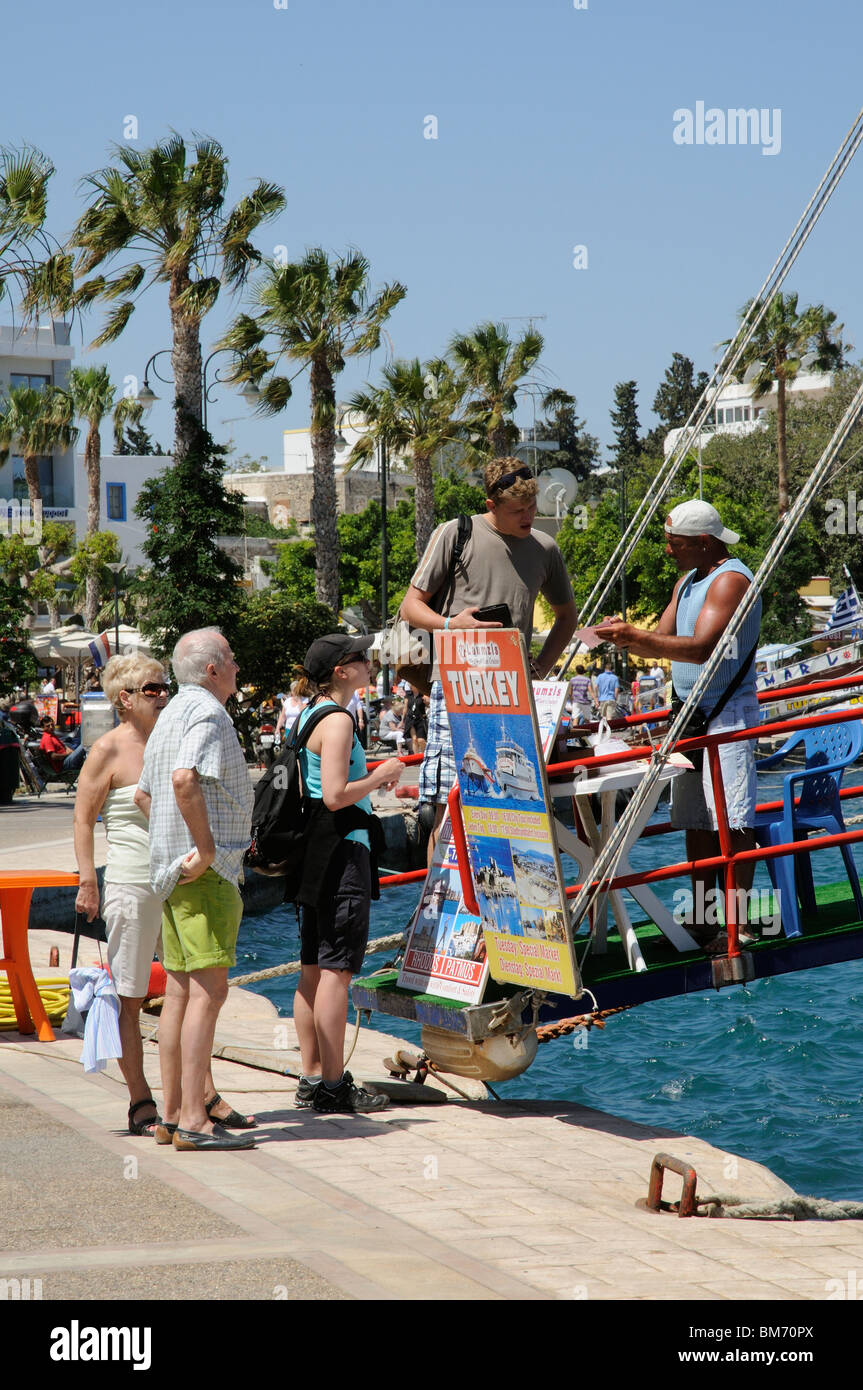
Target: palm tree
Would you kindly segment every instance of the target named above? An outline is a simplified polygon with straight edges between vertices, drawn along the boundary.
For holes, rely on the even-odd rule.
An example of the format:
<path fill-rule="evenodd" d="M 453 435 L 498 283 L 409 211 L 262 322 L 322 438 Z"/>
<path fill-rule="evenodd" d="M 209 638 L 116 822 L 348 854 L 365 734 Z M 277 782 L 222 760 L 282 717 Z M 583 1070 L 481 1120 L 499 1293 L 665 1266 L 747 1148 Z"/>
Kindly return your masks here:
<path fill-rule="evenodd" d="M 518 341 L 512 342 L 505 324 L 488 322 L 478 326 L 470 334 L 453 338 L 449 349 L 468 397 L 465 423 L 471 432 L 478 435 L 484 441 L 479 451 L 485 458 L 504 456 L 509 452 L 514 431 L 511 419 L 516 407 L 516 391 L 520 381 L 536 365 L 544 345 L 543 337 L 530 327 Z"/>
<path fill-rule="evenodd" d="M 841 339 L 842 324 L 837 325 L 835 312 L 825 310 L 823 305 L 809 306 L 798 313 L 798 295 L 778 293 L 771 302 L 764 317 L 741 359 L 741 375 L 753 384 L 754 400 L 769 393 L 775 380 L 777 389 L 776 418 L 777 436 L 778 509 L 781 518 L 787 512 L 789 505 L 786 420 L 787 416 L 786 388 L 800 371 L 804 357 L 808 357 L 807 366 L 819 371 L 836 370 L 843 365 L 844 349 Z M 751 300 L 741 311 L 741 320 L 747 316 L 751 307 Z"/>
<path fill-rule="evenodd" d="M 4 295 L 7 281 L 14 280 L 25 291 L 36 262 L 33 252 L 34 243 L 40 250 L 48 250 L 48 241 L 42 230 L 47 208 L 47 186 L 54 169 L 49 160 L 37 149 L 26 146 L 20 149 L 0 146 L 0 299 Z"/>
<path fill-rule="evenodd" d="M 10 388 L 7 399 L 0 409 L 0 463 L 4 463 L 13 451 L 24 457 L 25 475 L 31 507 L 42 500 L 38 466 L 38 459 L 57 450 L 65 451 L 77 441 L 78 431 L 74 424 L 74 409 L 71 396 L 59 387 L 47 386 L 41 389 L 21 386 Z"/>
<path fill-rule="evenodd" d="M 462 394 L 451 367 L 440 358 L 423 363 L 416 357 L 412 361 L 398 360 L 385 366 L 382 372 L 383 384 L 354 394 L 348 401 L 349 410 L 362 416 L 368 428 L 352 450 L 345 466 L 346 470 L 372 457 L 379 440 L 398 453 L 411 453 L 415 484 L 416 546 L 418 560 L 422 558 L 434 526 L 433 457 L 445 446 L 462 438 L 462 427 L 455 417 Z"/>
<path fill-rule="evenodd" d="M 261 380 L 267 372 L 272 372 L 282 354 L 309 368 L 311 411 L 310 438 L 313 460 L 313 485 L 311 516 L 316 545 L 316 597 L 337 612 L 339 606 L 337 509 L 334 467 L 336 424 L 336 380 L 348 357 L 370 353 L 379 346 L 383 324 L 407 290 L 396 281 L 372 297 L 368 286 L 369 262 L 356 251 L 331 261 L 323 248 L 309 249 L 301 261 L 282 266 L 267 262 L 266 273 L 253 295 L 259 313 L 239 315 L 220 344 L 234 350 L 238 359 L 233 380 Z M 283 409 L 292 392 L 290 379 L 270 374 L 262 391 L 261 414 L 275 414 Z M 277 352 L 274 360 L 262 346 L 268 336 L 273 338 Z"/>
<path fill-rule="evenodd" d="M 124 330 L 142 289 L 155 282 L 167 283 L 172 333 L 172 362 L 175 381 L 175 459 L 191 452 L 199 438 L 202 421 L 200 323 L 217 301 L 222 284 L 234 289 L 243 285 L 251 268 L 262 258 L 249 239 L 255 228 L 279 214 L 286 203 L 282 189 L 262 180 L 228 212 L 225 208 L 228 161 L 216 140 L 196 138 L 192 158 L 181 135 L 174 134 L 151 149 L 142 152 L 120 145 L 114 147 L 117 163 L 89 176 L 86 182 L 93 199 L 75 228 L 71 244 L 80 252 L 77 270 L 85 276 L 124 253 L 141 258 L 123 266 L 113 280 L 99 274 L 76 288 L 76 303 L 83 306 L 97 299 L 115 304 L 93 346 L 114 341 Z"/>
<path fill-rule="evenodd" d="M 91 536 L 100 530 L 101 456 L 100 428 L 103 417 L 110 412 L 114 403 L 115 390 L 105 366 L 85 368 L 72 368 L 69 378 L 69 386 L 76 415 L 87 420 L 88 429 L 84 453 L 84 460 L 88 486 L 87 537 Z M 99 601 L 100 580 L 97 573 L 89 572 L 86 578 L 86 592 L 84 610 L 85 626 L 91 630 L 95 622 Z"/>

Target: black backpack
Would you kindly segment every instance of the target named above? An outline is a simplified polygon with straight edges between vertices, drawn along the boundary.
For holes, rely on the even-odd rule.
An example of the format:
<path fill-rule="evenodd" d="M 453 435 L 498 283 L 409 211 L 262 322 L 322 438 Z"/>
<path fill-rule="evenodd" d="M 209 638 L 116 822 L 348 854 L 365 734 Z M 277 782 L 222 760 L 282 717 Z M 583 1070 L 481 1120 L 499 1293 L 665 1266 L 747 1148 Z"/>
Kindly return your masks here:
<path fill-rule="evenodd" d="M 286 876 L 293 880 L 299 879 L 305 854 L 307 815 L 304 807 L 298 754 L 317 725 L 329 714 L 343 711 L 353 720 L 353 716 L 340 706 L 329 704 L 311 712 L 298 733 L 299 717 L 281 753 L 257 784 L 252 815 L 251 844 L 244 857 L 244 865 L 265 876 Z"/>

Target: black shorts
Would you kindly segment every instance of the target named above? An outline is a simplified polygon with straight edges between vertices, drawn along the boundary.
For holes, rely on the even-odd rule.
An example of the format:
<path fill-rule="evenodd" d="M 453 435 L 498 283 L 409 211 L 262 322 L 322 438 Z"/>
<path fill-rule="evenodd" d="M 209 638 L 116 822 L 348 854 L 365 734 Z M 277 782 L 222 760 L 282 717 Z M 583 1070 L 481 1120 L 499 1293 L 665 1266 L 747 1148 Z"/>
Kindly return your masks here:
<path fill-rule="evenodd" d="M 371 871 L 369 850 L 354 841 L 346 840 L 336 849 L 327 871 L 327 879 L 335 886 L 322 896 L 316 907 L 303 906 L 301 921 L 301 963 L 325 969 L 348 970 L 355 974 L 361 969 L 368 940 L 371 891 Z"/>

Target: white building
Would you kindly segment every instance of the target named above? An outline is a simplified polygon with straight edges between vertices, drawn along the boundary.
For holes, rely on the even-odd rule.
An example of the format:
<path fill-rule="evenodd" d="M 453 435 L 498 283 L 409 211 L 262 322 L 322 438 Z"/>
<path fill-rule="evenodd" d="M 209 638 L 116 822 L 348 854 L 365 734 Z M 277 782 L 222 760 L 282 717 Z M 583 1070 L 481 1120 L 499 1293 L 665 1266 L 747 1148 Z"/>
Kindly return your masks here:
<path fill-rule="evenodd" d="M 775 381 L 768 393 L 756 399 L 752 384 L 743 382 L 729 382 L 716 397 L 714 410 L 695 445 L 704 448 L 715 434 L 747 435 L 763 425 L 766 412 L 776 410 L 777 388 Z M 786 401 L 790 405 L 796 401 L 821 399 L 831 388 L 835 377 L 829 372 L 801 372 L 786 386 Z M 664 442 L 664 454 L 668 457 L 685 431 L 682 427 L 670 430 Z"/>
<path fill-rule="evenodd" d="M 292 475 L 311 475 L 314 470 L 309 427 L 283 431 L 283 472 Z M 336 434 L 336 446 L 335 465 L 337 470 L 341 469 L 348 458 L 353 447 L 367 431 L 360 416 L 358 426 L 350 423 L 346 416 Z M 351 471 L 364 474 L 378 474 L 377 452 L 373 452 L 371 458 L 356 465 Z M 390 456 L 387 463 L 390 468 L 410 468 L 410 459 Z"/>
<path fill-rule="evenodd" d="M 46 326 L 26 329 L 0 325 L 0 399 L 5 399 L 10 388 L 23 385 L 41 389 L 49 385 L 67 388 L 70 368 L 74 355 L 68 324 L 57 322 Z M 40 485 L 45 509 L 71 507 L 74 503 L 74 452 L 70 449 L 64 452 L 57 451 L 39 460 Z M 0 498 L 27 497 L 23 457 L 12 455 L 0 468 Z"/>

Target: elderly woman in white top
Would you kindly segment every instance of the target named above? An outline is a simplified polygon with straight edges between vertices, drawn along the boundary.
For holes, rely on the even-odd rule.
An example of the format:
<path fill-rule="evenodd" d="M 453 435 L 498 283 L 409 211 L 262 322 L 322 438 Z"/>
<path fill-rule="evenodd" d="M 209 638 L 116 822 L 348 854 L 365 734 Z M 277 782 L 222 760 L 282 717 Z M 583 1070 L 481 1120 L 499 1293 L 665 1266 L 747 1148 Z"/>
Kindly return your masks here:
<path fill-rule="evenodd" d="M 152 1135 L 158 1122 L 157 1109 L 144 1073 L 139 1013 L 147 993 L 153 957 L 161 938 L 162 902 L 150 886 L 148 821 L 133 800 L 142 769 L 145 745 L 170 692 L 164 668 L 155 660 L 136 654 L 112 657 L 103 672 L 102 689 L 119 716 L 119 725 L 94 742 L 78 781 L 74 822 L 74 844 L 80 879 L 75 908 L 91 922 L 99 911 L 99 893 L 94 858 L 94 826 L 100 814 L 105 828 L 108 849 L 101 908 L 108 936 L 108 962 L 120 1002 L 119 1024 L 122 1053 L 119 1064 L 130 1093 L 128 1128 L 133 1135 Z M 207 1090 L 214 1119 L 249 1127 L 249 1118 L 239 1116 L 217 1094 L 210 1075 Z"/>

